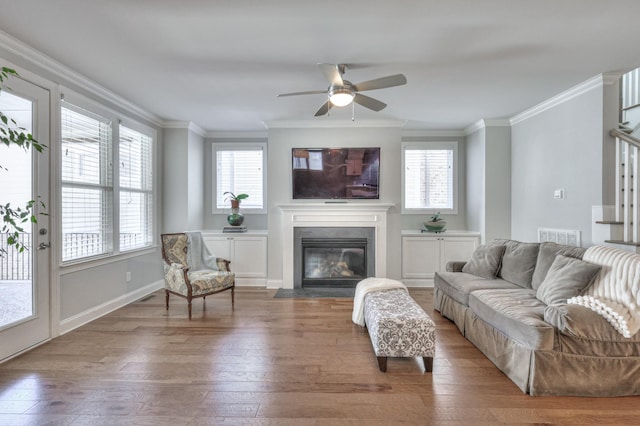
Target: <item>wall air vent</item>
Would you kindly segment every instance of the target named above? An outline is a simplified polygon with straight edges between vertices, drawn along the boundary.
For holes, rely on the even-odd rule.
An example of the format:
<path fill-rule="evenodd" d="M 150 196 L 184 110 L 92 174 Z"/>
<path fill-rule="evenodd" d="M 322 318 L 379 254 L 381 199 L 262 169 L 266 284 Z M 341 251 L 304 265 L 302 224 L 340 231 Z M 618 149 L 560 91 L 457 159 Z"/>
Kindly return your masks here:
<path fill-rule="evenodd" d="M 568 230 L 545 228 L 538 228 L 538 242 L 551 242 L 568 245 L 572 246 L 581 247 L 581 230 Z"/>

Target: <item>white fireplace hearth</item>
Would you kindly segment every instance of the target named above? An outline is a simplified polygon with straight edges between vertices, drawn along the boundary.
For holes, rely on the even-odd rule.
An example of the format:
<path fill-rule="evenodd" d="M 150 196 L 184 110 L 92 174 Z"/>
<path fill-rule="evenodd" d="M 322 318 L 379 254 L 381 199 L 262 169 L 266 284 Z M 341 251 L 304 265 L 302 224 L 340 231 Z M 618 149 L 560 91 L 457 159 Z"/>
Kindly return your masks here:
<path fill-rule="evenodd" d="M 395 205 L 384 203 L 315 203 L 283 204 L 278 206 L 282 212 L 283 246 L 283 277 L 282 288 L 294 289 L 294 227 L 351 227 L 355 228 L 368 227 L 375 228 L 375 276 L 386 277 L 387 269 L 387 252 L 386 248 L 387 236 L 387 218 L 388 210 Z"/>

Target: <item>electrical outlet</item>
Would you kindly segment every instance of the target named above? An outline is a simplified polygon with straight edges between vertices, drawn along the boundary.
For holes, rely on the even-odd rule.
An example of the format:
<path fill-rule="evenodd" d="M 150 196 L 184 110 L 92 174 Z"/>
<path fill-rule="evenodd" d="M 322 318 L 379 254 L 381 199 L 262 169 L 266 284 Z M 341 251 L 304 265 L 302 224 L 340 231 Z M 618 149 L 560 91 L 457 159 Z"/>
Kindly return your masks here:
<path fill-rule="evenodd" d="M 554 199 L 564 199 L 564 190 L 562 189 L 558 189 L 554 191 Z"/>
<path fill-rule="evenodd" d="M 130 282 L 132 278 L 131 272 L 126 272 L 126 282 Z"/>

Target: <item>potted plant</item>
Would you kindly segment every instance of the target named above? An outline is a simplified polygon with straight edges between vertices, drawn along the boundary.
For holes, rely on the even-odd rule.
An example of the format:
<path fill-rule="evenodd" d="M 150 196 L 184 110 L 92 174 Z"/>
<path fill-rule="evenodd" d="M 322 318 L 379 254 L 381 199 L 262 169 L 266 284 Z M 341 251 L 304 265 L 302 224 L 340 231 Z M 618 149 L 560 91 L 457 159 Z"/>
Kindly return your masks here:
<path fill-rule="evenodd" d="M 230 200 L 232 210 L 233 209 L 238 209 L 241 201 L 249 197 L 249 195 L 245 193 L 243 193 L 236 195 L 232 192 L 228 191 L 223 193 L 223 195 L 227 195 L 227 200 Z"/>
<path fill-rule="evenodd" d="M 424 225 L 427 231 L 432 232 L 444 232 L 447 222 L 440 217 L 440 212 L 435 213 L 437 214 L 431 216 L 429 220 L 424 222 Z"/>
<path fill-rule="evenodd" d="M 244 218 L 243 214 L 239 212 L 239 206 L 241 201 L 249 197 L 249 195 L 245 193 L 237 194 L 237 195 L 232 192 L 228 191 L 223 194 L 227 196 L 227 200 L 230 200 L 231 206 L 231 214 L 228 215 L 227 219 L 228 223 L 232 226 L 239 226 L 243 224 Z"/>

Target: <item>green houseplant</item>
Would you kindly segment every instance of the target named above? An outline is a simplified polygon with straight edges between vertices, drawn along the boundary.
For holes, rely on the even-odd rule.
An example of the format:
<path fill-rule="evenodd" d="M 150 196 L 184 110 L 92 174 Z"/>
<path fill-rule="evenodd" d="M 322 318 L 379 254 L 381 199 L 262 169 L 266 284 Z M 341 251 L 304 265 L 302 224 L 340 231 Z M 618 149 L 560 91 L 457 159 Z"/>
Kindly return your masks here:
<path fill-rule="evenodd" d="M 0 229 L 0 233 L 7 234 L 7 247 L 13 247 L 21 254 L 26 248 L 20 238 L 20 234 L 25 232 L 24 227 L 28 223 L 37 223 L 37 218 L 34 213 L 34 209 L 36 205 L 36 200 L 29 200 L 25 206 L 21 207 L 15 207 L 8 203 L 0 203 L 0 215 L 2 218 L 2 225 Z M 16 121 L 0 111 L 0 142 L 8 147 L 13 146 L 17 146 L 27 151 L 32 148 L 39 152 L 43 151 L 45 145 L 38 142 L 23 128 L 18 126 Z M 2 67 L 0 71 L 0 93 L 2 90 L 5 82 L 10 76 L 17 77 L 18 73 L 13 69 L 6 67 Z M 6 248 L 0 246 L 0 257 L 6 253 Z M 6 170 L 8 169 L 0 164 L 0 170 Z M 44 204 L 40 203 L 43 208 Z"/>
<path fill-rule="evenodd" d="M 427 231 L 432 232 L 444 232 L 447 222 L 440 217 L 440 212 L 438 212 L 431 216 L 429 220 L 424 222 L 424 226 Z"/>
<path fill-rule="evenodd" d="M 227 196 L 226 200 L 230 200 L 231 205 L 232 209 L 237 208 L 235 209 L 239 208 L 240 202 L 245 199 L 249 197 L 249 195 L 245 193 L 241 193 L 237 195 L 236 195 L 232 192 L 228 191 L 223 194 Z"/>

